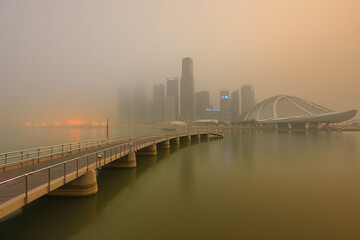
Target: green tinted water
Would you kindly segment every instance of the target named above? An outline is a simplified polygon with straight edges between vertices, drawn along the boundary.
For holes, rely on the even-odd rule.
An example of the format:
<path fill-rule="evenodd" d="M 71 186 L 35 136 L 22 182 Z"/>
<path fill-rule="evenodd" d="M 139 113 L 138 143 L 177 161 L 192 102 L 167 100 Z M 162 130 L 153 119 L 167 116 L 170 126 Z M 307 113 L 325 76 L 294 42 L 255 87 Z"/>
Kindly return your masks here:
<path fill-rule="evenodd" d="M 137 157 L 137 169 L 103 169 L 98 172 L 99 193 L 95 196 L 84 198 L 41 198 L 33 203 L 0 222 L 0 239 L 360 239 L 360 133 L 355 133 L 257 132 L 225 131 L 225 139 L 184 145 L 177 149 L 161 150 L 157 157 Z"/>

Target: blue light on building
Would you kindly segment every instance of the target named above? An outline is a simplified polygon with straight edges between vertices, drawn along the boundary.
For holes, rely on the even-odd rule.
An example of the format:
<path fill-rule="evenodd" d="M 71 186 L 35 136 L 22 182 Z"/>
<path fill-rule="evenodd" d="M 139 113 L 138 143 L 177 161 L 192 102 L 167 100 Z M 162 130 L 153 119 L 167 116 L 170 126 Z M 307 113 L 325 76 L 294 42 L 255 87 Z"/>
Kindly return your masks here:
<path fill-rule="evenodd" d="M 206 111 L 211 111 L 220 112 L 220 109 L 212 108 L 207 108 Z"/>

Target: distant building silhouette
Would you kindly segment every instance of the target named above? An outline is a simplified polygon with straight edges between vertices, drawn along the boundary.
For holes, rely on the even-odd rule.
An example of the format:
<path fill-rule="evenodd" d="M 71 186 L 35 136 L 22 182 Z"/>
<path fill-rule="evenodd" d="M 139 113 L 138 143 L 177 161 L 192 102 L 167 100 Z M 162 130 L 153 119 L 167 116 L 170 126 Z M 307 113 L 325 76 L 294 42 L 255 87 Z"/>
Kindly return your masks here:
<path fill-rule="evenodd" d="M 118 106 L 119 114 L 119 123 L 125 124 L 142 123 L 146 123 L 150 121 L 151 117 L 149 116 L 150 110 L 149 97 L 145 86 L 139 86 L 135 87 L 133 86 L 129 86 L 120 89 L 119 94 Z"/>
<path fill-rule="evenodd" d="M 210 96 L 209 91 L 200 91 L 202 92 L 197 92 L 195 95 L 195 115 L 197 119 L 205 119 L 209 118 L 209 115 L 207 111 L 206 110 L 210 108 L 211 108 L 210 101 Z"/>
<path fill-rule="evenodd" d="M 182 63 L 182 72 L 180 92 L 180 101 L 181 119 L 184 120 L 194 120 L 194 113 L 195 115 L 194 108 L 194 87 L 193 66 L 193 60 L 189 57 L 185 58 L 183 58 Z"/>
<path fill-rule="evenodd" d="M 170 97 L 174 97 L 175 99 L 175 118 L 178 118 L 179 114 L 179 82 L 177 77 L 172 77 L 174 78 L 167 78 L 167 86 L 166 96 Z"/>
<path fill-rule="evenodd" d="M 153 101 L 152 112 L 153 116 L 152 118 L 154 122 L 162 122 L 164 121 L 165 101 L 165 89 L 164 84 L 160 84 L 156 83 L 153 88 Z"/>
<path fill-rule="evenodd" d="M 254 94 L 254 88 L 250 85 L 243 85 L 241 88 L 241 114 L 243 114 L 249 111 L 255 105 Z"/>
<path fill-rule="evenodd" d="M 240 105 L 240 101 L 239 90 L 238 90 L 231 92 L 231 108 L 232 114 L 231 121 L 234 122 L 238 122 L 239 120 L 240 113 L 239 109 Z"/>
<path fill-rule="evenodd" d="M 221 119 L 219 120 L 226 121 L 231 121 L 232 111 L 231 98 L 229 92 L 230 91 L 220 91 L 220 103 Z"/>
<path fill-rule="evenodd" d="M 174 96 L 167 96 L 165 99 L 165 121 L 175 121 L 176 119 L 176 100 Z"/>
<path fill-rule="evenodd" d="M 206 109 L 207 113 L 207 118 L 205 119 L 219 120 L 221 117 L 220 113 L 221 113 L 220 109 L 218 108 L 213 108 L 211 104 L 210 107 Z"/>

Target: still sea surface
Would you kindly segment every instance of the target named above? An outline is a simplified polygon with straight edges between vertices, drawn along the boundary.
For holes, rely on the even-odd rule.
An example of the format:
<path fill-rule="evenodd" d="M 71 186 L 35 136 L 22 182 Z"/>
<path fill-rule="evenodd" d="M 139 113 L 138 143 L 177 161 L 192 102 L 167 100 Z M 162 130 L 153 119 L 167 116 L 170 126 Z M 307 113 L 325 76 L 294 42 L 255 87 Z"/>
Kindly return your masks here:
<path fill-rule="evenodd" d="M 160 150 L 157 157 L 137 157 L 137 169 L 102 169 L 98 171 L 99 193 L 94 196 L 82 198 L 43 197 L 5 218 L 0 220 L 0 239 L 159 239 L 360 239 L 360 132 L 288 132 L 237 130 L 224 130 L 225 139 L 186 144 L 168 150 Z M 88 139 L 105 137 L 106 133 L 104 129 L 44 128 L 0 128 L 0 152 Z M 146 130 L 138 128 L 110 128 L 110 136 L 140 132 Z M 160 133 L 161 129 L 145 129 L 149 132 Z"/>

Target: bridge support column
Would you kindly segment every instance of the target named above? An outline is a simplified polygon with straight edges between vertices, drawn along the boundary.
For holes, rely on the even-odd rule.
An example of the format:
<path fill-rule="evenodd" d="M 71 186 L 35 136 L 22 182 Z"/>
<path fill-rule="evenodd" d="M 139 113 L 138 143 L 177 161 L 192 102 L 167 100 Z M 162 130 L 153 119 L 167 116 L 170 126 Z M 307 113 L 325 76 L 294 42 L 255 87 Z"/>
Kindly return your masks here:
<path fill-rule="evenodd" d="M 174 138 L 170 140 L 170 143 L 173 145 L 179 145 L 180 143 L 180 138 L 176 137 L 178 138 Z"/>
<path fill-rule="evenodd" d="M 208 140 L 209 140 L 210 135 L 208 134 L 201 134 L 201 139 Z"/>
<path fill-rule="evenodd" d="M 96 174 L 95 170 L 92 170 L 74 180 L 51 192 L 47 195 L 54 196 L 61 196 L 80 197 L 94 195 L 98 192 L 98 188 Z"/>
<path fill-rule="evenodd" d="M 185 136 L 180 138 L 181 140 L 181 142 L 187 143 L 191 142 L 191 136 L 189 135 L 187 136 Z"/>
<path fill-rule="evenodd" d="M 158 148 L 161 149 L 170 149 L 170 141 L 169 140 L 165 140 L 165 141 L 158 143 Z"/>
<path fill-rule="evenodd" d="M 127 155 L 109 163 L 103 166 L 103 167 L 108 168 L 135 168 L 136 166 L 136 157 L 135 152 L 132 151 L 127 154 Z"/>
<path fill-rule="evenodd" d="M 192 135 L 191 137 L 191 140 L 198 141 L 202 140 L 201 139 L 200 134 L 196 135 Z"/>
<path fill-rule="evenodd" d="M 156 156 L 157 154 L 157 148 L 156 144 L 152 144 L 154 145 L 151 145 L 143 149 L 137 151 L 136 154 L 139 156 Z"/>
<path fill-rule="evenodd" d="M 308 123 L 307 121 L 305 124 L 305 129 L 309 129 L 310 125 L 309 121 Z"/>

